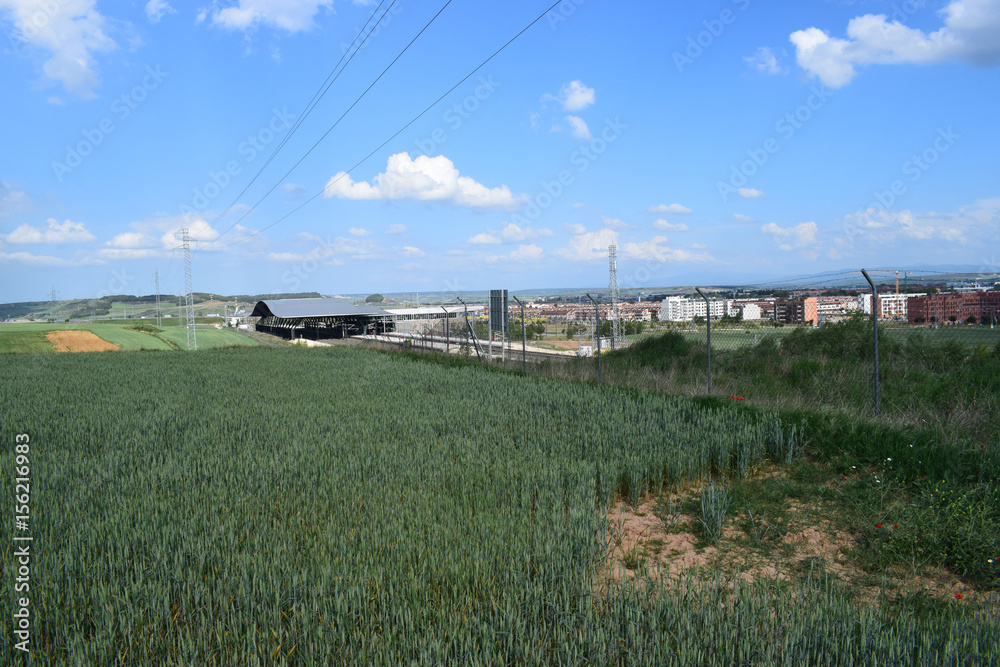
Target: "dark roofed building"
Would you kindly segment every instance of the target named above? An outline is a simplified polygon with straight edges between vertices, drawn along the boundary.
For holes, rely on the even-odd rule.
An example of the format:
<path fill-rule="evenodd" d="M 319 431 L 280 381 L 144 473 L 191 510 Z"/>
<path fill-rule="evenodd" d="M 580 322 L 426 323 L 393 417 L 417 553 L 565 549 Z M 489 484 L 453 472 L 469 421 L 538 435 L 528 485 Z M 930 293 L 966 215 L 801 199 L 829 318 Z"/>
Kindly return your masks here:
<path fill-rule="evenodd" d="M 308 298 L 304 299 L 262 300 L 255 305 L 250 317 L 260 318 L 255 325 L 256 330 L 288 339 L 305 338 L 313 340 L 340 338 L 367 333 L 381 334 L 392 331 L 394 327 L 391 313 L 371 304 L 356 306 L 346 299 L 334 298 Z"/>

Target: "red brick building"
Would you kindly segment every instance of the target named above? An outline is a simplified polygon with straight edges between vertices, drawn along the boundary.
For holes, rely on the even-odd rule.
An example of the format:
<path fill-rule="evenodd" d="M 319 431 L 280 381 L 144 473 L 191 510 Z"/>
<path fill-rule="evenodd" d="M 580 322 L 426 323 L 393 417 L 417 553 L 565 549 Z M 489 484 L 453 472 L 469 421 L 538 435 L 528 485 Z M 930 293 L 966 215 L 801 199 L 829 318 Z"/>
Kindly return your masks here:
<path fill-rule="evenodd" d="M 912 297 L 908 301 L 907 319 L 909 323 L 950 322 L 948 321 L 964 322 L 970 317 L 974 317 L 979 321 L 989 321 L 992 317 L 1000 321 L 1000 291 L 985 292 L 949 293 Z"/>

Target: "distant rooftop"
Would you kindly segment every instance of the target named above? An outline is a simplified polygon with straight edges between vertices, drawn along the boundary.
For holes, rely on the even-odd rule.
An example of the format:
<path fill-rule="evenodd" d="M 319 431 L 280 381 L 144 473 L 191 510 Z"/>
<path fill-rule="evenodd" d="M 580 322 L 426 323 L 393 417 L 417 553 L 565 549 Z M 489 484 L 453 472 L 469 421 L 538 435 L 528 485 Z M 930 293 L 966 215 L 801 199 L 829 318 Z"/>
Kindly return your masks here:
<path fill-rule="evenodd" d="M 392 315 L 379 307 L 370 304 L 357 306 L 346 299 L 336 298 L 305 298 L 303 299 L 268 300 L 258 301 L 251 314 L 252 317 L 267 317 L 271 316 L 284 319 L 318 317 L 381 316 Z"/>

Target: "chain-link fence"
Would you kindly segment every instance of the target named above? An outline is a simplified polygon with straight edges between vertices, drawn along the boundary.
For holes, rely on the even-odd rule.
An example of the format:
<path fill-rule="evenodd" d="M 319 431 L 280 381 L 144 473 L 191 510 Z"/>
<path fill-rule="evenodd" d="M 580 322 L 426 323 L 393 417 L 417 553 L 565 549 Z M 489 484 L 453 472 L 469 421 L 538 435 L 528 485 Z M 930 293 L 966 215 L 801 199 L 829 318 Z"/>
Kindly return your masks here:
<path fill-rule="evenodd" d="M 997 438 L 1000 427 L 997 411 L 1000 381 L 1000 277 L 996 273 L 962 274 L 901 270 L 857 270 L 765 284 L 704 288 L 656 296 L 660 312 L 641 337 L 626 337 L 623 345 L 633 348 L 622 357 L 643 361 L 673 374 L 674 389 L 757 400 L 770 405 L 850 409 L 893 420 L 959 430 L 979 439 Z"/>

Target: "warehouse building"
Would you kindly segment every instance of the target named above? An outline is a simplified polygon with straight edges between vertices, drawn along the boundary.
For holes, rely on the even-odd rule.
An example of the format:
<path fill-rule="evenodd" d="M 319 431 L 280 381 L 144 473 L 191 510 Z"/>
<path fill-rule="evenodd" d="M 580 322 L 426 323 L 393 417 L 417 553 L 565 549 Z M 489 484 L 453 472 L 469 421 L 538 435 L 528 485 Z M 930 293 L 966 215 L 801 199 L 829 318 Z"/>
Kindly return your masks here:
<path fill-rule="evenodd" d="M 356 306 L 346 299 L 334 298 L 308 298 L 302 299 L 268 300 L 258 301 L 249 317 L 258 318 L 255 325 L 255 330 L 291 340 L 302 338 L 313 340 L 340 338 L 364 334 L 381 334 L 394 331 L 393 315 L 377 306 L 369 305 Z"/>

